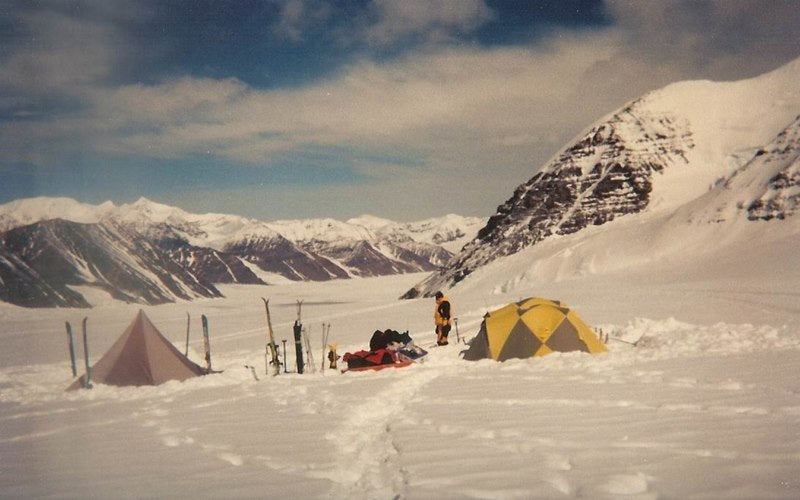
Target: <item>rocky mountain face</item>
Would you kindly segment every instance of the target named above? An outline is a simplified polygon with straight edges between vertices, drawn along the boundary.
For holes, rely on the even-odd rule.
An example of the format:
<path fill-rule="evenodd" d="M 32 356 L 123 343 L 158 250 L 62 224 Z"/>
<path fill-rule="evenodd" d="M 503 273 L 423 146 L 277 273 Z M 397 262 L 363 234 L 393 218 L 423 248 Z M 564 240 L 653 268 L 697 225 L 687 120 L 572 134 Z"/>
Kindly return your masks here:
<path fill-rule="evenodd" d="M 455 242 L 466 237 L 468 231 L 473 237 L 482 219 L 460 218 L 461 230 L 454 231 L 448 224 L 437 225 L 431 232 L 419 231 L 418 227 L 427 227 L 432 221 L 400 224 L 376 218 L 361 218 L 343 222 L 324 219 L 301 221 L 280 221 L 270 225 L 276 231 L 291 235 L 296 244 L 310 254 L 321 256 L 335 263 L 349 275 L 365 277 L 435 270 L 447 263 L 453 254 L 441 245 Z M 434 239 L 440 244 L 432 243 Z"/>
<path fill-rule="evenodd" d="M 0 289 L 0 298 L 7 302 L 30 307 L 89 307 L 87 300 L 71 286 L 87 285 L 102 289 L 118 300 L 151 304 L 170 302 L 177 298 L 217 297 L 222 295 L 210 281 L 197 279 L 189 270 L 170 257 L 169 251 L 127 228 L 110 224 L 86 224 L 55 219 L 35 223 L 7 231 L 0 236 L 0 277 L 4 286 Z"/>
<path fill-rule="evenodd" d="M 306 251 L 284 237 L 279 236 L 274 238 L 258 237 L 251 237 L 235 241 L 226 245 L 225 250 L 243 260 L 254 264 L 262 270 L 279 275 L 291 280 L 326 281 L 332 279 L 349 277 L 345 271 L 329 260 L 321 256 Z"/>
<path fill-rule="evenodd" d="M 616 113 L 606 121 L 594 127 L 574 144 L 564 150 L 546 168 L 518 187 L 507 201 L 498 207 L 496 212 L 479 232 L 476 239 L 466 245 L 447 267 L 407 293 L 406 298 L 433 294 L 437 289 L 454 285 L 478 268 L 498 258 L 516 253 L 551 236 L 571 234 L 591 225 L 601 225 L 618 217 L 639 212 L 648 206 L 654 175 L 678 163 L 686 163 L 686 152 L 694 147 L 692 135 L 685 123 L 676 117 L 655 115 L 645 111 L 637 101 Z"/>
<path fill-rule="evenodd" d="M 0 208 L 0 300 L 27 307 L 91 307 L 79 289 L 84 286 L 101 289 L 117 300 L 149 304 L 222 296 L 215 284 L 266 284 L 275 279 L 319 281 L 433 270 L 445 263 L 452 255 L 448 250 L 428 242 L 416 240 L 398 228 L 400 224 L 373 218 L 363 218 L 376 226 L 371 229 L 355 223 L 339 223 L 336 231 L 325 223 L 319 231 L 310 231 L 309 226 L 319 226 L 319 221 L 298 221 L 272 224 L 236 216 L 214 214 L 198 215 L 142 199 L 133 204 L 116 207 L 109 203 L 94 207 L 68 199 L 43 198 L 15 201 Z M 451 227 L 436 237 L 453 242 L 453 235 L 477 231 L 481 219 L 460 218 L 462 229 L 454 232 Z M 75 214 L 76 222 L 55 217 Z M 279 233 L 276 228 L 298 239 L 293 241 Z"/>
<path fill-rule="evenodd" d="M 780 132 L 775 141 L 757 151 L 749 169 L 753 171 L 770 171 L 766 185 L 761 186 L 760 193 L 756 192 L 757 197 L 752 200 L 746 207 L 748 219 L 753 220 L 759 220 L 784 219 L 797 213 L 800 209 L 800 115 L 789 127 Z M 731 178 L 731 183 L 738 181 L 747 182 L 742 174 L 739 178 Z"/>
<path fill-rule="evenodd" d="M 562 151 L 529 180 L 517 188 L 509 199 L 501 205 L 474 239 L 444 267 L 407 292 L 403 298 L 433 295 L 438 290 L 452 287 L 483 266 L 537 244 L 548 238 L 571 234 L 591 226 L 603 225 L 619 217 L 657 210 L 676 210 L 709 193 L 726 191 L 737 202 L 720 204 L 719 213 L 725 212 L 723 205 L 753 221 L 784 218 L 796 212 L 800 203 L 800 167 L 798 163 L 798 120 L 786 127 L 800 108 L 800 91 L 795 82 L 800 73 L 800 59 L 772 73 L 755 79 L 734 83 L 683 82 L 649 94 L 634 101 L 600 121 Z"/>

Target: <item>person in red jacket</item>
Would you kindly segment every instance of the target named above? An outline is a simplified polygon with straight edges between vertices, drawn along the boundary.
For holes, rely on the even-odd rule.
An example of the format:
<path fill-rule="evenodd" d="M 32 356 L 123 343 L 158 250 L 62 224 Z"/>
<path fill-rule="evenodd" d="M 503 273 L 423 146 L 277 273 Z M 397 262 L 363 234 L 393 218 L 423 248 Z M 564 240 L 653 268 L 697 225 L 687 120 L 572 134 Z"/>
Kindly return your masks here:
<path fill-rule="evenodd" d="M 436 306 L 434 316 L 437 338 L 437 345 L 448 345 L 448 337 L 451 327 L 452 308 L 449 299 L 439 290 L 435 295 Z"/>

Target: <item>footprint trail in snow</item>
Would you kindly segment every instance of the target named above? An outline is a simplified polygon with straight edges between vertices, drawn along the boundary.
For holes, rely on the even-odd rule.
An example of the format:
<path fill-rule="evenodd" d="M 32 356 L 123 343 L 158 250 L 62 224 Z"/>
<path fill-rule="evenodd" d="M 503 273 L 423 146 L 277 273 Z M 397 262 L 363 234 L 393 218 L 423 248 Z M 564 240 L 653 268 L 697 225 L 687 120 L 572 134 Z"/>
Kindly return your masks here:
<path fill-rule="evenodd" d="M 405 407 L 418 391 L 440 375 L 436 370 L 427 370 L 415 367 L 413 374 L 406 373 L 375 396 L 352 408 L 337 430 L 327 436 L 339 451 L 337 463 L 331 477 L 334 483 L 331 497 L 337 498 L 402 498 L 408 483 L 407 474 L 401 464 L 400 455 L 392 435 L 393 422 L 401 416 Z"/>

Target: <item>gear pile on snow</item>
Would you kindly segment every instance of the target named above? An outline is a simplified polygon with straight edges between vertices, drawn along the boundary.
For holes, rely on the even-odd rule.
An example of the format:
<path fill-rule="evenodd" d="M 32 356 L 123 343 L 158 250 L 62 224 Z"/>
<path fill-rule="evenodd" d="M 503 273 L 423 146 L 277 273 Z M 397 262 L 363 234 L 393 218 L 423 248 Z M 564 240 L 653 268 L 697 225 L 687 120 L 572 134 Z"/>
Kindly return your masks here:
<path fill-rule="evenodd" d="M 363 350 L 352 353 L 345 353 L 342 359 L 347 365 L 347 370 L 370 369 L 379 369 L 383 367 L 392 366 L 398 367 L 405 366 L 422 358 L 427 354 L 425 350 L 415 345 L 408 331 L 401 333 L 395 330 L 388 329 L 383 331 L 376 330 L 371 337 L 368 351 Z"/>

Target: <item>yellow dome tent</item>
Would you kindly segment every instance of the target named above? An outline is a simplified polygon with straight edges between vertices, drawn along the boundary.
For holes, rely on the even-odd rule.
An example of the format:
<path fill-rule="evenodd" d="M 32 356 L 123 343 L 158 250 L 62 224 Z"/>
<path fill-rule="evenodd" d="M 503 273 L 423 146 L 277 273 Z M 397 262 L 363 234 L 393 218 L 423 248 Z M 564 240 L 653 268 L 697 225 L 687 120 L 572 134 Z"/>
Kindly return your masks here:
<path fill-rule="evenodd" d="M 590 327 L 572 310 L 560 302 L 541 298 L 529 298 L 516 303 L 509 304 L 486 315 L 478 335 L 474 338 L 465 354 L 464 359 L 475 360 L 490 358 L 500 361 L 508 359 L 541 356 L 554 352 L 582 351 L 592 353 L 605 352 L 607 349 Z"/>

